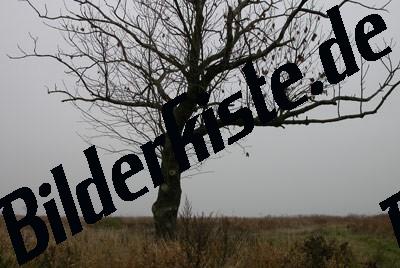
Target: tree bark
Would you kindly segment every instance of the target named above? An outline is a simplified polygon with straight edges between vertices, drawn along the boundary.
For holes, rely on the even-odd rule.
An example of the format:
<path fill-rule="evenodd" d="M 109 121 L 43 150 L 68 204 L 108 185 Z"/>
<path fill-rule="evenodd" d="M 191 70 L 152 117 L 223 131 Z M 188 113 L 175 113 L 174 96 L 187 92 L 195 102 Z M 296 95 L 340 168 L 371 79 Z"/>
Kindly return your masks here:
<path fill-rule="evenodd" d="M 170 141 L 167 137 L 162 153 L 161 167 L 165 182 L 158 188 L 158 195 L 156 200 L 152 207 L 153 218 L 155 226 L 156 236 L 169 239 L 173 239 L 176 234 L 176 226 L 179 206 L 181 199 L 181 175 L 179 171 L 179 166 L 174 156 Z"/>
<path fill-rule="evenodd" d="M 165 181 L 159 188 L 156 202 L 152 205 L 152 210 L 155 226 L 156 234 L 158 237 L 169 238 L 174 238 L 176 233 L 176 226 L 179 207 L 180 204 L 182 191 L 181 186 L 181 174 L 179 164 L 175 158 L 170 138 L 166 134 L 165 143 L 162 149 L 161 164 L 162 173 Z M 174 111 L 174 115 L 176 122 L 178 132 L 181 133 L 186 122 L 194 112 L 196 105 L 196 99 L 201 89 L 205 88 L 199 83 L 197 78 L 196 83 L 189 83 L 188 88 L 188 98 L 180 104 Z"/>

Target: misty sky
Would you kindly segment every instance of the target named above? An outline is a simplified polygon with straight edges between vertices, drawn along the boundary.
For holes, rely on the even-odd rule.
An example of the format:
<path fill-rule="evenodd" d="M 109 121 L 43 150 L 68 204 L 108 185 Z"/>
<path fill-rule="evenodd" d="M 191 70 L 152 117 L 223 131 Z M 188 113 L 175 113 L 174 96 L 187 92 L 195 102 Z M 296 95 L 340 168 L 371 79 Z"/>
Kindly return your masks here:
<path fill-rule="evenodd" d="M 187 194 L 196 212 L 213 212 L 226 215 L 251 216 L 311 214 L 375 214 L 381 212 L 378 203 L 400 190 L 400 118 L 400 92 L 395 92 L 379 114 L 366 118 L 332 124 L 279 128 L 256 128 L 245 141 L 250 157 L 246 158 L 240 148 L 230 147 L 206 164 L 202 173 L 190 178 L 182 179 L 184 198 Z M 48 60 L 33 59 L 16 61 L 7 59 L 6 54 L 17 54 L 17 44 L 30 49 L 29 32 L 40 37 L 39 46 L 43 52 L 53 52 L 60 40 L 59 34 L 47 28 L 25 3 L 15 0 L 3 0 L 0 9 L 0 81 L 1 85 L 0 110 L 0 198 L 21 186 L 30 186 L 38 197 L 38 186 L 43 182 L 49 182 L 53 185 L 50 169 L 62 163 L 71 187 L 91 176 L 82 151 L 89 147 L 78 134 L 84 134 L 90 126 L 82 122 L 80 113 L 69 104 L 60 102 L 60 96 L 47 95 L 46 85 L 53 86 L 64 78 L 62 66 Z M 112 164 L 122 155 L 105 153 L 99 149 L 99 156 L 111 189 L 117 209 L 114 215 L 151 215 L 151 206 L 156 197 L 157 189 L 153 189 L 148 174 L 143 171 L 130 180 L 131 189 L 139 189 L 146 184 L 151 191 L 134 202 L 122 202 L 115 193 L 110 179 Z M 388 8 L 392 13 L 381 13 L 389 28 L 382 36 L 400 43 L 399 1 L 395 1 Z M 351 30 L 362 17 L 373 12 L 359 12 L 360 8 L 344 7 L 342 12 L 346 27 Z M 368 76 L 369 82 L 384 78 L 380 70 L 373 70 Z M 400 59 L 400 44 L 393 47 L 392 57 L 396 60 Z M 348 82 L 345 87 L 357 86 L 356 78 Z M 48 199 L 38 198 L 39 206 Z M 327 8 L 339 1 L 328 1 Z M 364 1 L 370 3 L 381 3 L 385 1 Z M 21 206 L 16 208 L 19 213 L 23 211 Z M 54 186 L 52 197 L 57 193 Z"/>

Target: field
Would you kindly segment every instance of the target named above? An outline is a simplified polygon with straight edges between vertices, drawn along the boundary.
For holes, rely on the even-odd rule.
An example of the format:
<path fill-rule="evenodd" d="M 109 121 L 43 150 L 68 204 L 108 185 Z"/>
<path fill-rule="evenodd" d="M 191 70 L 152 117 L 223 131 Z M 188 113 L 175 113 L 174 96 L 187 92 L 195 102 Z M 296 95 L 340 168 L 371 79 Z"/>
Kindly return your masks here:
<path fill-rule="evenodd" d="M 48 249 L 33 261 L 28 263 L 23 267 L 197 267 L 368 267 L 400 267 L 400 253 L 387 215 L 365 217 L 359 216 L 337 217 L 320 216 L 296 217 L 231 218 L 204 216 L 193 216 L 189 210 L 185 210 L 179 221 L 179 237 L 173 241 L 158 241 L 154 238 L 151 218 L 106 218 L 94 225 L 84 227 L 84 231 L 57 246 L 52 240 Z M 0 267 L 17 267 L 16 261 L 3 220 L 1 218 L 0 231 Z M 27 245 L 33 245 L 35 240 L 29 229 L 23 231 Z"/>

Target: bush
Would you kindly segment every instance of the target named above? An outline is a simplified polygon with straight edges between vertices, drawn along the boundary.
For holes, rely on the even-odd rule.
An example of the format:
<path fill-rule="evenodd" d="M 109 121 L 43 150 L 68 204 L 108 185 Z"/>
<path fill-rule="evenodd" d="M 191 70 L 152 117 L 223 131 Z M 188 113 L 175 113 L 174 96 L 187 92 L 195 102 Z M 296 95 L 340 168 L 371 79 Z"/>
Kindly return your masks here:
<path fill-rule="evenodd" d="M 193 215 L 191 206 L 188 200 L 186 199 L 179 219 L 178 240 L 181 246 L 185 259 L 184 267 L 222 267 L 226 266 L 230 257 L 234 255 L 237 251 L 241 243 L 245 241 L 245 234 L 241 232 L 234 232 L 229 220 L 225 218 L 215 218 L 211 215 L 207 216 L 203 214 L 199 215 Z"/>
<path fill-rule="evenodd" d="M 328 265 L 333 265 L 336 267 L 352 267 L 354 257 L 352 251 L 349 246 L 348 242 L 341 243 L 336 239 L 328 241 L 322 235 L 316 234 L 312 234 L 304 240 L 302 245 L 300 246 L 300 250 L 304 255 L 304 259 L 306 267 L 319 268 L 324 267 L 328 267 Z"/>

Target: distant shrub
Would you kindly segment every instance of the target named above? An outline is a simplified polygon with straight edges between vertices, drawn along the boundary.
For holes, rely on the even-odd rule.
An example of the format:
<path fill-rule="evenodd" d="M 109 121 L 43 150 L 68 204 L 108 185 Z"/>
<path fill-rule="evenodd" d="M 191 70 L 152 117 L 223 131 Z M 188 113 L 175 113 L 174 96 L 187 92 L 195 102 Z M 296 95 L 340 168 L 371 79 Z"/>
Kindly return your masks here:
<path fill-rule="evenodd" d="M 334 267 L 352 267 L 354 264 L 354 256 L 348 242 L 341 243 L 335 239 L 327 241 L 324 236 L 317 234 L 313 234 L 304 239 L 302 244 L 299 248 L 304 255 L 304 264 L 306 267 L 317 268 L 328 267 L 334 263 Z"/>
<path fill-rule="evenodd" d="M 330 259 L 333 255 L 332 248 L 328 244 L 324 237 L 320 235 L 313 236 L 306 238 L 302 246 L 301 245 L 301 250 L 305 253 L 306 263 L 309 267 L 316 268 L 325 267 L 326 261 Z"/>

